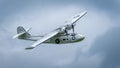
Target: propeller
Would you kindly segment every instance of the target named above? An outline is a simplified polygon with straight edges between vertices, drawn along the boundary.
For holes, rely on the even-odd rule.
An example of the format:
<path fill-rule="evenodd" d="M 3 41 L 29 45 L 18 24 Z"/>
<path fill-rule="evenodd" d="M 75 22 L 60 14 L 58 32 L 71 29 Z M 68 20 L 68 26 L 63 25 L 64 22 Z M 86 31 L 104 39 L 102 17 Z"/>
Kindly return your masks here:
<path fill-rule="evenodd" d="M 72 25 L 73 34 L 71 35 L 75 36 L 75 24 L 72 24 Z"/>
<path fill-rule="evenodd" d="M 67 36 L 69 35 L 68 32 L 67 28 L 65 28 L 65 32 Z"/>
<path fill-rule="evenodd" d="M 74 25 L 72 25 L 73 34 L 75 32 L 74 27 Z"/>

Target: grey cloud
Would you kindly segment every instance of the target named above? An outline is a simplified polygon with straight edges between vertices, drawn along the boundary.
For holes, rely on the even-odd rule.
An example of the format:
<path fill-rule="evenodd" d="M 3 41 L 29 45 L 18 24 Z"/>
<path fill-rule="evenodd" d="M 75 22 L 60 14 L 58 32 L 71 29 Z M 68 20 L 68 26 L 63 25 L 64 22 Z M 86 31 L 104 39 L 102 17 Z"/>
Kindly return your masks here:
<path fill-rule="evenodd" d="M 34 8 L 32 6 L 36 5 L 34 3 L 36 2 L 33 0 L 30 1 L 29 0 L 2 0 L 0 1 L 0 23 L 6 23 L 4 22 L 6 20 L 7 17 L 12 16 L 14 14 L 18 13 L 18 12 L 21 12 L 22 10 L 28 9 L 29 7 Z M 42 5 L 41 2 L 38 3 Z M 40 0 L 41 1 L 41 0 Z M 37 2 L 36 3 L 37 3 Z"/>
<path fill-rule="evenodd" d="M 86 52 L 82 52 L 80 48 L 78 48 L 78 51 L 77 49 L 76 54 L 74 58 L 75 58 L 71 64 L 66 65 L 65 68 L 82 68 L 80 67 L 85 68 L 119 68 L 120 66 L 120 58 L 119 60 L 120 56 L 120 27 L 115 27 L 110 29 L 106 32 L 106 33 L 101 36 L 97 37 L 96 39 L 91 46 L 91 48 Z"/>
<path fill-rule="evenodd" d="M 116 27 L 106 32 L 106 34 L 100 37 L 96 38 L 96 40 L 93 44 L 91 48 L 91 51 L 90 52 L 95 54 L 98 53 L 104 56 L 104 60 L 102 61 L 101 68 L 118 68 L 120 65 L 120 57 L 119 59 L 120 55 L 120 27 Z"/>
<path fill-rule="evenodd" d="M 0 21 L 1 23 L 4 19 L 5 18 L 10 15 L 15 13 L 16 12 L 20 10 L 21 7 L 22 9 L 24 4 L 20 2 L 19 1 L 19 0 L 14 1 L 12 0 L 4 0 L 6 1 L 2 1 L 0 4 L 0 11 L 1 9 L 0 14 Z M 21 4 L 22 4 L 22 5 L 21 6 Z"/>
<path fill-rule="evenodd" d="M 56 5 L 54 6 L 62 5 L 60 6 L 74 5 L 78 5 L 78 6 L 82 5 L 86 6 L 84 5 L 90 5 L 102 10 L 106 10 L 112 18 L 116 19 L 119 17 L 115 15 L 117 14 L 118 15 L 120 10 L 119 7 L 119 3 L 117 1 L 113 0 L 90 0 L 92 1 L 86 0 L 73 0 L 75 1 L 71 0 L 64 0 L 66 1 L 61 0 L 57 1 L 59 0 L 48 0 L 50 1 L 46 0 L 29 0 L 31 1 L 27 0 L 2 0 L 0 3 L 0 11 L 1 9 L 0 14 L 0 20 L 1 24 L 8 16 L 12 16 L 11 15 L 26 9 L 31 8 L 31 9 L 36 8 L 33 6 L 38 6 L 44 8 L 45 6 Z"/>

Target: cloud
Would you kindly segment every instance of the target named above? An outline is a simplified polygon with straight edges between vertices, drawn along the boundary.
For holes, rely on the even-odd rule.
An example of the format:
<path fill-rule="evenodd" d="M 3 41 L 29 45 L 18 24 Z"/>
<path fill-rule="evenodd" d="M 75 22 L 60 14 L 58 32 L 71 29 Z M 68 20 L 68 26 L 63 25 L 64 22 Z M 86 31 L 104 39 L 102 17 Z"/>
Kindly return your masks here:
<path fill-rule="evenodd" d="M 96 39 L 96 40 L 93 44 L 91 48 L 91 52 L 95 54 L 99 54 L 98 53 L 104 56 L 104 61 L 103 59 L 102 63 L 100 67 L 103 68 L 119 68 L 120 67 L 119 63 L 120 65 L 120 60 L 119 59 L 120 55 L 119 50 L 120 52 L 120 45 L 119 47 L 120 43 L 120 35 L 119 37 L 120 33 L 120 29 L 119 31 L 120 27 L 115 27 L 106 32 L 106 34 L 104 34 L 104 35 L 97 38 Z"/>
<path fill-rule="evenodd" d="M 70 67 L 66 65 L 72 64 L 71 63 L 75 62 L 77 63 L 73 64 L 73 67 L 77 65 L 80 62 L 82 64 L 83 61 L 83 67 L 85 67 L 85 63 L 88 62 L 92 62 L 93 59 L 94 58 L 96 58 L 93 62 L 94 63 L 98 61 L 99 62 L 101 61 L 96 59 L 100 57 L 98 56 L 91 56 L 91 58 L 88 57 L 90 56 L 81 56 L 84 54 L 84 50 L 88 48 L 88 44 L 90 45 L 91 42 L 87 42 L 89 41 L 94 40 L 95 37 L 100 35 L 110 27 L 108 26 L 107 28 L 104 23 L 105 21 L 106 25 L 108 21 L 109 23 L 109 19 L 107 19 L 107 16 L 102 13 L 100 14 L 102 15 L 98 15 L 98 12 L 93 10 L 88 12 L 89 13 L 87 17 L 86 15 L 86 18 L 81 19 L 81 22 L 84 22 L 82 23 L 77 23 L 81 25 L 77 26 L 76 25 L 76 32 L 77 31 L 81 33 L 86 34 L 87 38 L 87 41 L 86 40 L 83 44 L 78 43 L 74 44 L 67 44 L 70 46 L 64 46 L 66 45 L 60 46 L 53 45 L 47 46 L 49 45 L 41 44 L 44 45 L 39 47 L 34 50 L 30 51 L 31 53 L 26 52 L 25 53 L 23 49 L 29 45 L 30 45 L 33 43 L 31 42 L 22 41 L 18 40 L 14 40 L 10 41 L 11 40 L 9 36 L 9 40 L 8 44 L 4 44 L 6 45 L 5 47 L 9 45 L 10 44 L 14 45 L 14 49 L 11 47 L 8 51 L 13 54 L 13 56 L 18 52 L 17 57 L 15 56 L 18 59 L 10 58 L 13 57 L 12 56 L 8 54 L 9 52 L 8 53 L 3 53 L 3 56 L 8 55 L 9 55 L 9 61 L 11 61 L 10 59 L 14 60 L 13 61 L 13 63 L 11 64 L 8 62 L 10 65 L 16 64 L 17 66 L 21 66 L 17 63 L 22 63 L 24 59 L 25 61 L 26 59 L 26 63 L 29 62 L 28 64 L 22 66 L 28 67 L 29 64 L 31 67 L 36 66 L 41 67 L 43 64 L 43 67 L 46 67 L 46 64 L 49 68 L 50 66 L 55 67 L 63 67 L 61 66 Z M 22 25 L 26 27 L 30 26 L 34 27 L 33 28 L 31 32 L 32 34 L 36 34 L 41 33 L 42 36 L 42 33 L 45 33 L 50 31 L 60 25 L 64 24 L 64 20 L 65 20 L 70 17 L 74 14 L 75 14 L 76 9 L 76 7 L 78 11 L 78 7 L 74 6 L 70 6 L 66 7 L 59 7 L 59 10 L 58 7 L 53 7 L 42 9 L 42 11 L 38 9 L 36 9 L 32 11 L 28 12 L 30 10 L 16 14 L 11 17 L 11 16 L 7 18 L 7 21 L 4 21 L 12 24 L 9 24 L 8 28 L 5 28 L 7 31 L 11 33 L 10 35 L 8 34 L 6 35 L 13 37 L 11 36 L 15 34 L 17 25 Z M 82 47 L 81 49 L 83 52 L 83 54 L 79 56 L 79 54 L 77 55 L 74 54 L 76 54 L 76 48 L 79 47 L 80 46 L 75 46 L 78 45 L 85 45 L 85 46 L 82 50 Z M 84 60 L 81 61 L 81 60 L 76 62 L 76 61 L 73 60 L 77 57 Z M 94 17 L 96 17 L 96 20 L 94 20 Z M 99 27 L 97 26 L 101 26 L 104 28 Z M 44 27 L 50 27 L 48 28 L 44 28 Z M 4 60 L 6 64 L 7 61 Z M 97 28 L 97 30 L 95 29 L 93 28 Z M 38 64 L 36 63 L 40 63 L 40 65 Z M 44 31 L 43 32 L 43 27 L 44 29 Z M 16 63 L 14 62 L 19 61 Z M 97 66 L 92 66 L 94 67 L 98 66 L 96 65 Z M 102 23 L 99 23 L 100 21 Z M 38 28 L 39 30 L 39 31 L 37 30 Z M 77 30 L 77 29 L 81 29 L 79 30 Z M 103 31 L 103 32 L 101 31 L 102 29 Z M 16 43 L 13 42 L 16 41 Z M 74 56 L 74 55 L 77 56 L 75 57 Z M 91 64 L 89 65 L 94 65 L 92 64 Z M 90 25 L 93 24 L 95 25 Z M 105 20 L 104 18 L 105 16 Z M 99 22 L 97 22 L 98 20 Z M 43 23 L 44 21 L 44 25 Z M 48 29 L 52 29 L 50 30 Z M 8 39 L 7 37 L 6 39 Z M 5 49 L 4 47 L 3 49 Z M 4 50 L 2 51 L 4 52 Z M 39 61 L 43 61 L 41 62 Z M 74 8 L 71 8 L 72 7 Z M 56 11 L 53 11 L 54 10 Z M 38 25 L 39 24 L 41 25 Z M 91 30 L 93 31 L 90 31 Z M 100 31 L 102 32 L 99 32 Z M 12 42 L 14 43 L 11 43 Z M 14 52 L 15 51 L 17 52 Z M 22 60 L 19 60 L 20 59 Z M 85 60 L 86 59 L 88 60 Z M 43 62 L 44 61 L 44 64 Z M 34 63 L 36 64 L 33 64 Z"/>
<path fill-rule="evenodd" d="M 72 1 L 68 2 L 66 0 L 66 3 L 61 5 L 62 1 L 61 0 L 59 4 L 59 0 L 56 4 L 52 4 L 56 2 L 52 1 L 47 5 L 45 4 L 46 0 L 44 1 L 29 1 L 31 2 L 25 1 L 23 5 L 22 2 L 23 1 L 13 1 L 9 3 L 10 2 L 6 0 L 2 5 L 4 5 L 7 7 L 2 7 L 2 9 L 7 8 L 0 13 L 4 12 L 3 14 L 3 18 L 1 17 L 3 19 L 1 22 L 0 37 L 1 35 L 0 41 L 2 41 L 1 44 L 0 49 L 1 59 L 0 64 L 1 68 L 6 68 L 10 67 L 15 68 L 21 67 L 24 68 L 28 67 L 31 68 L 35 67 L 36 68 L 40 67 L 43 68 L 56 68 L 54 67 L 69 68 L 79 67 L 86 68 L 90 67 L 93 68 L 99 68 L 101 63 L 104 61 L 104 55 L 102 55 L 97 52 L 94 54 L 89 54 L 89 49 L 91 48 L 91 44 L 98 41 L 94 38 L 96 38 L 102 35 L 108 31 L 113 25 L 113 19 L 111 20 L 108 13 L 107 12 L 95 7 L 88 4 L 89 5 L 84 5 L 80 3 L 81 5 L 72 4 L 71 5 Z M 16 31 L 16 27 L 20 25 L 24 26 L 26 28 L 33 27 L 33 29 L 29 32 L 32 33 L 34 35 L 42 35 L 46 33 L 48 33 L 54 29 L 64 24 L 65 22 L 65 20 L 69 19 L 69 18 L 80 11 L 80 12 L 85 10 L 86 9 L 88 10 L 88 14 L 81 19 L 77 24 L 76 28 L 76 32 L 83 34 L 87 37 L 86 38 L 83 42 L 79 43 L 70 44 L 62 45 L 51 45 L 43 44 L 37 48 L 33 50 L 29 51 L 25 51 L 24 48 L 27 47 L 33 43 L 35 43 L 34 42 L 12 39 L 12 36 L 17 33 L 15 33 Z M 36 2 L 44 2 L 45 5 L 41 4 L 36 4 Z M 94 50 L 94 44 L 93 46 L 93 52 Z M 74 2 L 78 2 L 80 1 L 76 1 Z M 12 6 L 9 4 L 13 4 Z M 102 47 L 100 50 L 101 51 Z"/>

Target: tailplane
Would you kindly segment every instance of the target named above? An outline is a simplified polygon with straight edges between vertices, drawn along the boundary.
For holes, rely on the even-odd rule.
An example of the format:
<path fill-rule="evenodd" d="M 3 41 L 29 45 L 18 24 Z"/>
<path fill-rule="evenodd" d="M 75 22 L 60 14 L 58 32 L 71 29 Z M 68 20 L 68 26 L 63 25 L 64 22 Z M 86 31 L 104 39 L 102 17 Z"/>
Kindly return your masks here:
<path fill-rule="evenodd" d="M 18 26 L 20 27 L 17 27 L 17 36 L 16 34 L 13 38 L 23 39 L 27 39 L 31 37 L 32 36 L 28 33 L 31 28 L 30 28 L 27 30 L 25 30 L 22 26 Z"/>

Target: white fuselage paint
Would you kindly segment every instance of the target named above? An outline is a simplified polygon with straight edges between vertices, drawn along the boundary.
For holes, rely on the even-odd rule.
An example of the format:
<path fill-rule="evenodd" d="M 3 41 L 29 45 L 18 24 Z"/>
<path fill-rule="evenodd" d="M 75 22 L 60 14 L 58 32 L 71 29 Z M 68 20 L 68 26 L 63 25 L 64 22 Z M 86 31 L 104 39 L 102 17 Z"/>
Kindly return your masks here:
<path fill-rule="evenodd" d="M 75 34 L 74 37 L 72 33 L 68 35 L 60 34 L 59 34 L 49 39 L 42 43 L 46 43 L 57 44 L 61 44 L 72 43 L 79 42 L 83 40 L 84 40 L 85 37 L 79 34 Z M 40 39 L 42 37 L 36 36 L 38 37 L 33 36 L 33 37 L 26 39 L 27 40 L 36 41 Z"/>

